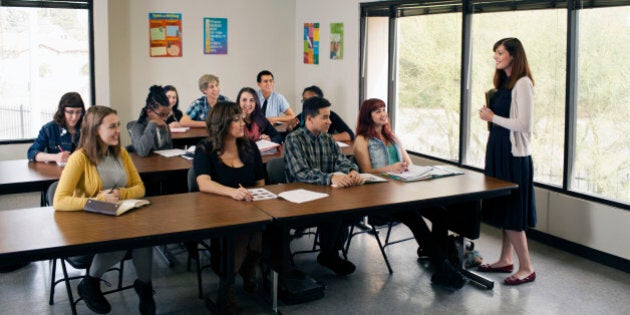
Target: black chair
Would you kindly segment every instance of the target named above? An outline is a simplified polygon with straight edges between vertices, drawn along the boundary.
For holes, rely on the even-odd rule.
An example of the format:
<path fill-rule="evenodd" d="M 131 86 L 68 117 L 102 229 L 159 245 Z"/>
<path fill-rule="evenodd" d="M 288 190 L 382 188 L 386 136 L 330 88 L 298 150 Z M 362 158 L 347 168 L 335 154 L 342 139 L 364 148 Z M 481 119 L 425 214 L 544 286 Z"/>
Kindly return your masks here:
<path fill-rule="evenodd" d="M 75 280 L 84 278 L 84 275 L 74 276 L 69 276 L 68 273 L 66 263 L 70 264 L 75 269 L 79 270 L 84 269 L 88 273 L 94 255 L 83 255 L 60 258 L 55 258 L 50 261 L 51 269 L 51 275 L 49 301 L 49 305 L 54 305 L 54 298 L 55 288 L 57 284 L 64 282 L 65 284 L 71 308 L 72 314 L 76 314 L 76 305 L 82 298 L 74 300 L 70 283 L 70 280 Z M 114 289 L 103 293 L 106 294 L 123 290 L 134 286 L 129 286 L 123 287 L 124 260 L 131 258 L 128 254 L 120 263 L 118 267 L 111 268 L 107 271 L 118 271 L 118 286 Z M 49 206 L 53 204 L 54 195 L 59 181 L 54 181 L 48 188 L 46 194 L 46 205 Z M 61 266 L 64 278 L 56 279 L 57 264 L 58 260 Z"/>
<path fill-rule="evenodd" d="M 286 183 L 285 169 L 285 165 L 284 158 L 280 157 L 269 160 L 266 164 L 266 170 L 267 174 L 268 184 L 277 184 Z M 301 236 L 306 235 L 314 235 L 314 241 L 311 249 L 293 252 L 290 256 L 292 265 L 295 265 L 293 258 L 296 255 L 300 254 L 318 252 L 319 250 L 318 233 L 316 228 L 314 232 L 310 231 L 305 233 L 302 232 L 303 229 L 297 228 L 294 237 L 297 235 Z"/>
<path fill-rule="evenodd" d="M 206 251 L 212 254 L 211 247 L 211 243 L 216 244 L 218 247 L 219 242 L 206 241 L 202 241 L 192 242 L 188 242 L 184 244 L 188 250 L 187 270 L 190 270 L 191 261 L 194 259 L 196 263 L 198 286 L 199 298 L 202 299 L 204 298 L 203 291 L 202 272 L 206 269 L 212 267 L 212 263 L 202 266 L 200 262 L 200 252 Z M 194 192 L 199 191 L 198 185 L 196 179 L 194 168 L 189 168 L 187 175 L 187 183 L 189 192 Z"/>

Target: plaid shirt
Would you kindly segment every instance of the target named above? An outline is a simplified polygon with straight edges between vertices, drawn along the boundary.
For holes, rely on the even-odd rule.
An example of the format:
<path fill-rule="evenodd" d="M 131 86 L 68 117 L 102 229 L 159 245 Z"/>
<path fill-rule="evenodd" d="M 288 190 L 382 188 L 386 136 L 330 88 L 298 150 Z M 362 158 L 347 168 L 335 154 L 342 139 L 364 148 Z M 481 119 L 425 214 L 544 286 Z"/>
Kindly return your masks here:
<path fill-rule="evenodd" d="M 340 148 L 329 134 L 325 133 L 316 136 L 306 128 L 301 128 L 289 134 L 285 140 L 284 149 L 285 172 L 288 182 L 300 182 L 324 185 L 330 185 L 332 174 L 336 172 L 348 173 L 352 170 L 358 171 L 358 166 L 349 160 L 342 152 Z"/>
<path fill-rule="evenodd" d="M 205 121 L 205 120 L 210 109 L 207 99 L 208 98 L 204 95 L 192 102 L 186 113 L 192 120 L 201 121 Z M 229 101 L 229 99 L 223 95 L 219 95 L 218 102 L 225 101 Z"/>

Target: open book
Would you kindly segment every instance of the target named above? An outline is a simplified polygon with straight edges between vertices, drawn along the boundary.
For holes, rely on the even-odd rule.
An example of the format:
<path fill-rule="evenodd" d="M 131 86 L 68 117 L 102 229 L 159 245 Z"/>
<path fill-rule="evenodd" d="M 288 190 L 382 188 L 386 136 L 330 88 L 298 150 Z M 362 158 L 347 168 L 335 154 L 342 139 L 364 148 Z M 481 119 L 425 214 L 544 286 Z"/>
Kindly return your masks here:
<path fill-rule="evenodd" d="M 294 203 L 302 203 L 322 198 L 328 197 L 328 194 L 315 192 L 303 189 L 296 189 L 294 190 L 286 191 L 277 195 L 284 199 Z"/>
<path fill-rule="evenodd" d="M 464 173 L 462 172 L 444 165 L 426 166 L 410 165 L 407 171 L 401 173 L 389 172 L 384 173 L 390 177 L 400 181 L 409 182 L 429 179 L 442 177 L 456 175 L 460 175 Z"/>
<path fill-rule="evenodd" d="M 139 199 L 128 199 L 119 201 L 118 203 L 114 203 L 90 199 L 89 199 L 84 208 L 84 212 L 85 211 L 103 214 L 115 216 L 119 216 L 132 209 L 141 207 L 142 206 L 151 204 L 149 200 Z"/>
<path fill-rule="evenodd" d="M 168 158 L 182 155 L 186 153 L 186 150 L 180 149 L 165 149 L 163 150 L 155 150 L 154 153 L 155 153 Z"/>
<path fill-rule="evenodd" d="M 372 183 L 387 182 L 387 180 L 381 177 L 377 176 L 373 174 L 367 173 L 360 173 L 360 176 L 364 179 L 364 183 L 367 184 Z"/>

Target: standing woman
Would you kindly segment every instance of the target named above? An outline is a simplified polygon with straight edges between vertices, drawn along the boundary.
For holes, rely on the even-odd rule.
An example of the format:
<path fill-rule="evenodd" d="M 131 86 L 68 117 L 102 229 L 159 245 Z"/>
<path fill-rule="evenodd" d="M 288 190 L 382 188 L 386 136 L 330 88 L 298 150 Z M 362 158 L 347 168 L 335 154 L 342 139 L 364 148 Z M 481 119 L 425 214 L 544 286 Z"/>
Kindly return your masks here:
<path fill-rule="evenodd" d="M 169 106 L 171 110 L 171 114 L 165 122 L 170 126 L 168 127 L 177 128 L 182 126 L 179 123 L 184 113 L 178 108 L 179 104 L 179 96 L 177 91 L 175 87 L 171 85 L 164 86 L 164 91 L 169 102 Z"/>
<path fill-rule="evenodd" d="M 54 197 L 53 206 L 56 211 L 82 211 L 89 198 L 114 203 L 124 199 L 142 198 L 146 190 L 127 151 L 120 146 L 120 122 L 116 111 L 108 107 L 94 106 L 89 108 L 84 117 L 78 149 L 70 157 L 61 177 Z M 78 293 L 85 301 L 89 309 L 97 313 L 104 314 L 110 312 L 111 307 L 100 289 L 100 279 L 106 270 L 124 258 L 126 250 L 114 252 L 99 253 L 94 256 L 88 273 L 78 285 Z M 139 307 L 141 314 L 155 314 L 155 305 L 151 280 L 152 266 L 152 247 L 130 250 L 138 278 L 133 284 L 140 298 Z"/>
<path fill-rule="evenodd" d="M 58 108 L 52 120 L 42 127 L 37 138 L 28 150 L 27 154 L 29 161 L 48 162 L 56 162 L 60 164 L 67 162 L 69 155 L 76 149 L 80 136 L 81 123 L 85 109 L 84 103 L 80 95 L 76 92 L 68 92 L 63 95 L 59 102 Z"/>
<path fill-rule="evenodd" d="M 266 118 L 261 109 L 258 94 L 254 89 L 247 87 L 243 87 L 239 92 L 237 96 L 237 100 L 244 114 L 245 130 L 245 134 L 250 140 L 257 141 L 262 139 L 272 141 L 276 143 L 282 143 L 282 137 Z"/>
<path fill-rule="evenodd" d="M 128 125 L 133 147 L 137 154 L 142 157 L 147 157 L 153 150 L 168 149 L 173 148 L 170 130 L 166 122 L 171 112 L 169 105 L 169 101 L 162 87 L 157 85 L 151 86 L 144 106 L 141 111 L 138 120 Z"/>
<path fill-rule="evenodd" d="M 522 43 L 516 38 L 504 38 L 495 43 L 493 48 L 496 67 L 494 78 L 494 86 L 498 90 L 490 101 L 489 107 L 483 107 L 480 111 L 480 118 L 491 123 L 486 152 L 485 175 L 516 183 L 520 186 L 508 196 L 484 201 L 484 214 L 491 223 L 503 228 L 503 236 L 501 254 L 497 262 L 480 266 L 478 270 L 484 272 L 502 272 L 511 273 L 513 269 L 513 249 L 517 253 L 519 267 L 516 273 L 505 279 L 505 285 L 518 285 L 536 280 L 536 275 L 531 263 L 525 231 L 528 227 L 534 227 L 536 223 L 536 214 L 533 185 L 533 164 L 531 156 L 530 142 L 533 126 L 533 79 Z"/>
<path fill-rule="evenodd" d="M 201 142 L 196 148 L 193 165 L 199 190 L 203 192 L 220 195 L 243 201 L 252 201 L 253 196 L 245 187 L 258 187 L 264 185 L 264 170 L 261 155 L 254 142 L 245 136 L 245 125 L 241 108 L 233 102 L 219 102 L 210 112 L 206 120 L 209 137 Z M 245 291 L 252 292 L 256 290 L 255 267 L 261 256 L 261 233 L 251 233 L 237 236 L 235 247 L 235 268 L 242 276 Z M 228 313 L 239 313 L 240 308 L 234 296 L 233 287 L 228 287 Z"/>

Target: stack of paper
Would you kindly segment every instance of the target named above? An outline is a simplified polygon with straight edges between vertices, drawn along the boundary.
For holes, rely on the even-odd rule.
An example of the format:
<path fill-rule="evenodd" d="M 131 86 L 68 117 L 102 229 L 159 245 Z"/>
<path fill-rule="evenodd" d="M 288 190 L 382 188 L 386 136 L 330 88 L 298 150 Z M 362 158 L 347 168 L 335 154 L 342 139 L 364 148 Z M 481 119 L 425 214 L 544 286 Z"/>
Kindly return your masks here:
<path fill-rule="evenodd" d="M 170 131 L 173 133 L 184 133 L 188 131 L 189 131 L 190 127 L 170 127 Z"/>
<path fill-rule="evenodd" d="M 165 157 L 169 157 L 179 156 L 185 153 L 186 153 L 186 151 L 182 149 L 166 149 L 164 150 L 155 150 L 154 153 L 161 155 Z"/>
<path fill-rule="evenodd" d="M 277 148 L 280 146 L 279 144 L 268 140 L 261 139 L 256 142 L 256 144 L 260 152 L 264 152 L 276 149 Z"/>

